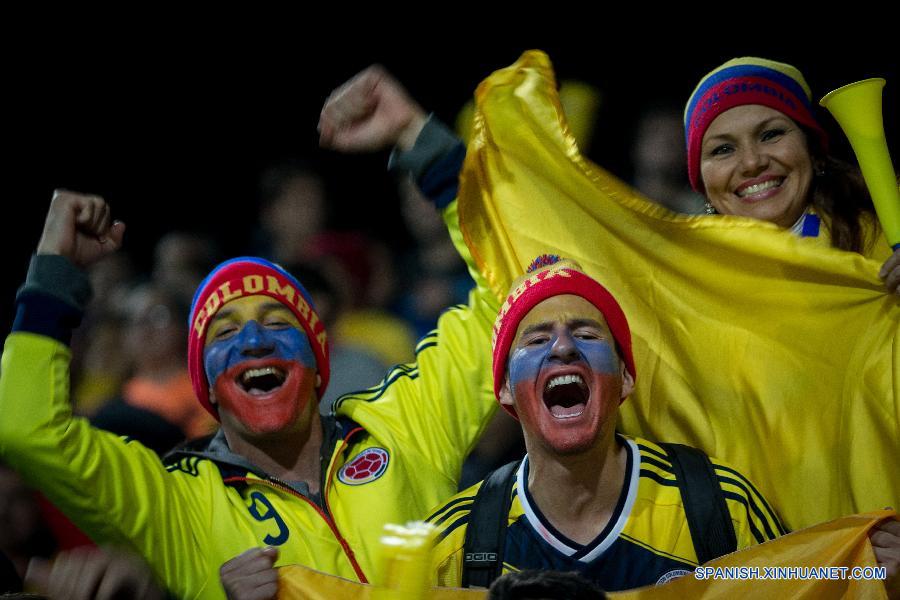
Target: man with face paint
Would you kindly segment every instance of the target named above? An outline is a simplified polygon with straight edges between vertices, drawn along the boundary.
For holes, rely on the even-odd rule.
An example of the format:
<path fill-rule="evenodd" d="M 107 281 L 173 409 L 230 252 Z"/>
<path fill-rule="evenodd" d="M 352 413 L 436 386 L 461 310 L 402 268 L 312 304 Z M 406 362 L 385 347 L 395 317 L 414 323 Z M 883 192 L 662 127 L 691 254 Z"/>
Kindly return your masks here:
<path fill-rule="evenodd" d="M 494 391 L 501 406 L 521 423 L 527 452 L 508 484 L 512 500 L 506 520 L 505 544 L 501 547 L 502 572 L 536 569 L 578 572 L 609 592 L 660 583 L 692 571 L 699 564 L 672 460 L 663 447 L 647 440 L 626 437 L 615 432 L 619 404 L 632 392 L 636 375 L 627 318 L 613 296 L 574 263 L 546 255 L 536 260 L 527 274 L 515 282 L 495 322 L 493 348 Z M 712 469 L 725 500 L 739 549 L 768 540 L 786 532 L 766 501 L 744 475 L 712 458 Z M 466 538 L 476 496 L 483 481 L 453 497 L 427 519 L 439 527 L 439 540 L 434 555 L 435 585 L 455 587 L 464 584 L 463 569 Z"/>
<path fill-rule="evenodd" d="M 415 520 L 456 491 L 462 463 L 497 407 L 490 390 L 490 328 L 498 303 L 481 280 L 470 296 L 470 305 L 449 309 L 417 347 L 417 363 L 394 367 L 379 386 L 337 399 L 331 415 L 320 416 L 317 402 L 327 387 L 330 371 L 327 335 L 307 292 L 293 276 L 266 260 L 245 257 L 228 261 L 215 268 L 200 285 L 194 298 L 189 321 L 188 366 L 197 398 L 222 425 L 216 435 L 186 444 L 162 460 L 138 443 L 91 427 L 84 419 L 73 417 L 68 400 L 69 340 L 91 291 L 83 269 L 120 246 L 125 225 L 111 220 L 109 207 L 102 198 L 61 191 L 55 193 L 26 282 L 17 296 L 17 319 L 5 345 L 0 373 L 0 457 L 49 498 L 98 543 L 124 546 L 142 556 L 156 575 L 177 598 L 223 598 L 250 587 L 256 595 L 277 593 L 275 565 L 300 564 L 359 582 L 381 582 L 379 544 L 383 523 Z M 454 205 L 444 211 L 457 247 L 462 248 Z"/>

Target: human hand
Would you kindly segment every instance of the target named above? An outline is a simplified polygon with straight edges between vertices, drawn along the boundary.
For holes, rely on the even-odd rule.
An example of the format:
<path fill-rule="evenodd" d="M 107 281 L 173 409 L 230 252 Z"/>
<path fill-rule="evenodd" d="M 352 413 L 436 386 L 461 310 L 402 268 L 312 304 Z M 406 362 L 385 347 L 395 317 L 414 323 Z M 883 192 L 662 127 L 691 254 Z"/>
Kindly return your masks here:
<path fill-rule="evenodd" d="M 886 568 L 885 586 L 890 600 L 900 600 L 900 521 L 892 519 L 882 522 L 871 530 L 869 536 L 879 566 Z"/>
<path fill-rule="evenodd" d="M 133 598 L 137 600 L 164 600 L 165 594 L 157 584 L 148 567 L 138 559 L 117 551 L 108 551 L 95 548 L 80 548 L 59 554 L 52 563 L 40 558 L 31 559 L 24 581 L 28 589 L 33 589 L 53 600 L 111 600 L 115 598 Z"/>
<path fill-rule="evenodd" d="M 900 295 L 900 249 L 896 249 L 893 253 L 891 257 L 885 262 L 880 271 L 879 275 L 884 281 L 889 292 L 895 294 Z"/>
<path fill-rule="evenodd" d="M 326 101 L 321 112 L 318 126 L 321 146 L 344 152 L 364 152 L 380 150 L 395 146 L 402 150 L 410 150 L 427 119 L 426 113 L 408 94 L 401 84 L 396 80 L 380 65 L 372 65 L 333 91 Z"/>
<path fill-rule="evenodd" d="M 220 579 L 228 600 L 268 600 L 276 598 L 278 593 L 277 572 L 274 568 L 274 564 L 278 557 L 278 549 L 273 546 L 263 548 L 253 548 L 224 563 L 220 569 Z"/>
<path fill-rule="evenodd" d="M 125 228 L 124 223 L 111 220 L 109 206 L 101 197 L 62 190 L 55 190 L 53 196 L 36 253 L 61 255 L 67 258 L 78 267 L 84 268 L 116 250 L 121 246 Z"/>

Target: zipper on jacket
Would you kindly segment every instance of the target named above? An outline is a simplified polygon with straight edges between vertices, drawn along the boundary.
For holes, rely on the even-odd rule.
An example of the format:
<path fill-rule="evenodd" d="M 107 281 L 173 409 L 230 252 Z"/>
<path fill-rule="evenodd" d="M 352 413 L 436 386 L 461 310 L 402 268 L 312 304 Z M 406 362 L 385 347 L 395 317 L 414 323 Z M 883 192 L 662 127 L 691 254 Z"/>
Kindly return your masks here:
<path fill-rule="evenodd" d="M 267 484 L 274 488 L 288 493 L 308 503 L 324 520 L 341 546 L 344 553 L 361 583 L 369 583 L 355 556 L 355 554 L 349 544 L 340 532 L 335 521 L 332 517 L 328 502 L 327 492 L 333 479 L 334 469 L 337 463 L 333 461 L 325 481 L 325 485 L 322 491 L 323 507 L 319 506 L 309 498 L 298 492 L 286 483 L 271 475 L 267 475 L 265 479 L 252 479 L 240 476 L 229 477 L 223 480 L 226 484 L 236 481 L 243 481 L 247 483 L 262 483 Z M 333 457 L 343 452 L 347 445 L 348 440 L 357 432 L 363 430 L 361 426 L 350 431 L 343 439 L 340 447 Z"/>

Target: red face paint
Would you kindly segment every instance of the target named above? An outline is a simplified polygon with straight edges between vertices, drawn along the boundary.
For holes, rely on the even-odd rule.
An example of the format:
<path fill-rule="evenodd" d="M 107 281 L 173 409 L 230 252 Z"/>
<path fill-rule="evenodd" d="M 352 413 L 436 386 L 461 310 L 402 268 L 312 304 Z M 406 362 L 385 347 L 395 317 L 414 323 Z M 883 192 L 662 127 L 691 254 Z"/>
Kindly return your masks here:
<path fill-rule="evenodd" d="M 587 451 L 602 437 L 607 427 L 615 425 L 614 415 L 618 406 L 621 387 L 621 377 L 592 371 L 582 366 L 559 366 L 545 368 L 539 377 L 533 380 L 519 382 L 514 389 L 516 411 L 526 435 L 557 454 L 566 455 Z M 547 385 L 557 377 L 578 377 L 586 388 L 583 401 L 554 402 L 550 400 L 550 393 L 546 392 Z"/>
<path fill-rule="evenodd" d="M 622 367 L 614 348 L 614 341 L 602 313 L 582 297 L 562 295 L 545 300 L 533 308 L 520 323 L 515 344 L 509 358 L 508 382 L 514 399 L 514 405 L 527 439 L 563 456 L 588 450 L 615 425 L 617 408 L 623 396 Z"/>
<path fill-rule="evenodd" d="M 300 362 L 271 358 L 245 360 L 226 370 L 216 379 L 213 390 L 220 409 L 226 411 L 235 417 L 249 431 L 258 435 L 280 432 L 292 428 L 304 413 L 314 394 L 316 375 L 316 369 L 305 367 Z M 248 370 L 265 368 L 272 367 L 280 370 L 287 375 L 284 382 L 278 387 L 266 392 L 256 389 L 247 390 L 241 382 L 243 376 Z"/>

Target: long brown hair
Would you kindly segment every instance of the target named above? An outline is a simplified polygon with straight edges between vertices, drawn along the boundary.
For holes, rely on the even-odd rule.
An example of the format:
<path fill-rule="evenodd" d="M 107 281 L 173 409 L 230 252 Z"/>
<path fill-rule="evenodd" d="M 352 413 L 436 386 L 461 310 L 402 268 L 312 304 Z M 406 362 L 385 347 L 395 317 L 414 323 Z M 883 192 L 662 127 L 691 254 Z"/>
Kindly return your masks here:
<path fill-rule="evenodd" d="M 832 247 L 864 254 L 872 249 L 866 246 L 871 245 L 877 236 L 867 240 L 861 221 L 866 212 L 877 226 L 878 221 L 874 217 L 874 207 L 868 190 L 858 167 L 821 151 L 813 136 L 807 135 L 815 167 L 815 175 L 813 179 L 810 200 L 817 213 L 823 217 L 823 224 L 829 229 Z"/>

